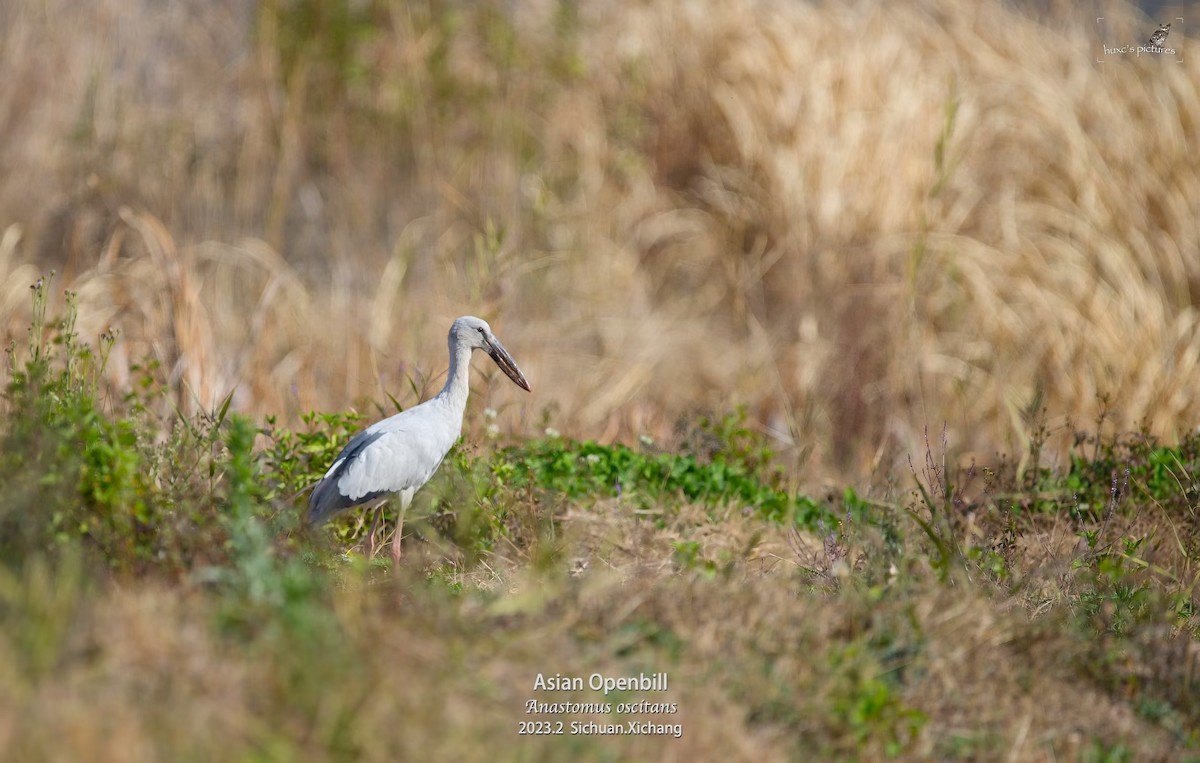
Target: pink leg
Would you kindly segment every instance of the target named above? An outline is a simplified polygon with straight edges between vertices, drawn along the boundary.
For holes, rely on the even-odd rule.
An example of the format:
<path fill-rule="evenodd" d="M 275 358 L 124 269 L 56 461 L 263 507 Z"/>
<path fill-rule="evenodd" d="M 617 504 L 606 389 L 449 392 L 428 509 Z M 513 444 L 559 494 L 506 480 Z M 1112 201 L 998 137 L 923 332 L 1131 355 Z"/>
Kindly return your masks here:
<path fill-rule="evenodd" d="M 391 553 L 394 567 L 398 567 L 402 552 L 402 531 L 405 517 L 406 503 L 408 502 L 402 500 L 398 512 L 397 523 L 392 543 Z"/>
<path fill-rule="evenodd" d="M 376 552 L 376 530 L 379 529 L 379 516 L 382 511 L 375 510 L 374 516 L 371 520 L 371 529 L 367 531 L 367 540 L 365 549 L 368 560 L 374 559 L 374 552 Z"/>
<path fill-rule="evenodd" d="M 365 549 L 366 558 L 369 560 L 373 559 L 377 550 L 377 531 L 379 523 L 383 513 L 382 504 L 379 504 L 375 509 L 371 525 L 366 540 Z"/>

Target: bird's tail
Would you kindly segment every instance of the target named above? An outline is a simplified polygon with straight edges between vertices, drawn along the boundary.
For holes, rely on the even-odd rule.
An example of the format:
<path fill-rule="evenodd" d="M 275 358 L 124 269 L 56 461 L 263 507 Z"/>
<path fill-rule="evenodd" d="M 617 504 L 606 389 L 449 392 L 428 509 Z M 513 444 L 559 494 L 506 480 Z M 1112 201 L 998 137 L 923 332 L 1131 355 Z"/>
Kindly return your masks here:
<path fill-rule="evenodd" d="M 310 495 L 304 518 L 306 525 L 315 526 L 322 524 L 346 506 L 339 505 L 341 496 L 336 489 L 335 480 L 323 479 L 316 486 Z"/>
<path fill-rule="evenodd" d="M 390 491 L 379 491 L 365 494 L 353 499 L 341 493 L 337 487 L 337 473 L 322 480 L 314 489 L 310 496 L 305 517 L 305 523 L 314 526 L 319 525 L 332 518 L 343 510 L 376 501 L 389 495 Z"/>

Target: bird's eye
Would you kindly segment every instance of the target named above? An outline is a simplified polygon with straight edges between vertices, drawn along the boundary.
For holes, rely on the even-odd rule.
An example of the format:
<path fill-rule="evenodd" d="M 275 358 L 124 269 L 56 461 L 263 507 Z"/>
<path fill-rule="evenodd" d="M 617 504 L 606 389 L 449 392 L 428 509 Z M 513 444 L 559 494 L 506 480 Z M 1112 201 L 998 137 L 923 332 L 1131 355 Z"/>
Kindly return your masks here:
<path fill-rule="evenodd" d="M 483 328 L 484 327 L 477 327 L 478 332 L 482 335 L 486 334 Z"/>

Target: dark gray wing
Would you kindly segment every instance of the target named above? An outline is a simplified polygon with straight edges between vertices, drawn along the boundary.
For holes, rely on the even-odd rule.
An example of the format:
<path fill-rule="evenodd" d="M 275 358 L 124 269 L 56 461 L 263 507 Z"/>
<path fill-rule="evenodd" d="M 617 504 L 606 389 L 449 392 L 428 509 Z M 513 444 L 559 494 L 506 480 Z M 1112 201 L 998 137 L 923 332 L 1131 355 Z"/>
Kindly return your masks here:
<path fill-rule="evenodd" d="M 366 503 L 388 494 L 388 490 L 381 490 L 352 498 L 339 490 L 338 483 L 355 459 L 369 446 L 385 434 L 381 431 L 372 431 L 368 429 L 356 435 L 341 452 L 325 475 L 310 495 L 306 517 L 306 521 L 313 524 L 322 522 L 342 510 Z"/>

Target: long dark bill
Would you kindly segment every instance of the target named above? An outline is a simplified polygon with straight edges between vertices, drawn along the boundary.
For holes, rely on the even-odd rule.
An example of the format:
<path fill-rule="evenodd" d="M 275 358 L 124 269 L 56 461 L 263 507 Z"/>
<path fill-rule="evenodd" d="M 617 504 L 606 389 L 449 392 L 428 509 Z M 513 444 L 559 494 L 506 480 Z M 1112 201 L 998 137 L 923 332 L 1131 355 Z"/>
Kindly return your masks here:
<path fill-rule="evenodd" d="M 490 339 L 488 345 L 487 352 L 504 373 L 518 386 L 527 391 L 531 391 L 530 386 L 510 354 L 497 339 Z"/>

